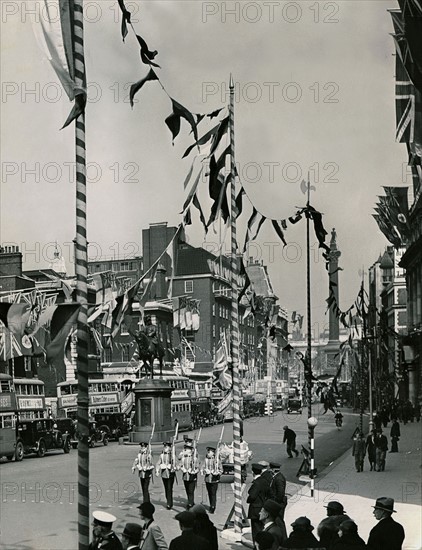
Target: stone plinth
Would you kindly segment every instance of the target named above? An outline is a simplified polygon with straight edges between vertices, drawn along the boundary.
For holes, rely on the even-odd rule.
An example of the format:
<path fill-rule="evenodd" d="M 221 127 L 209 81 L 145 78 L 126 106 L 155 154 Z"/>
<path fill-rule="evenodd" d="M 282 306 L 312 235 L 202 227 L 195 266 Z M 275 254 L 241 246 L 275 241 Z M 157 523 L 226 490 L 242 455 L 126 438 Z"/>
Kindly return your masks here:
<path fill-rule="evenodd" d="M 142 441 L 149 441 L 153 425 L 155 424 L 155 429 L 152 442 L 159 442 L 168 441 L 174 434 L 171 417 L 171 397 L 172 389 L 167 381 L 160 379 L 143 379 L 136 384 L 133 390 L 135 395 L 135 425 L 133 431 L 129 433 L 129 441 L 133 443 L 138 443 Z"/>

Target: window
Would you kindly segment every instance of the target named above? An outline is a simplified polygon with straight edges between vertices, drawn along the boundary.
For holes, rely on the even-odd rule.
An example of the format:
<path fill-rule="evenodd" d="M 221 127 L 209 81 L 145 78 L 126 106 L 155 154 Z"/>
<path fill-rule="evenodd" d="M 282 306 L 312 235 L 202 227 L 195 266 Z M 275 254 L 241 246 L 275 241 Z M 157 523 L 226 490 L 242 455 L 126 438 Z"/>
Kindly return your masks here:
<path fill-rule="evenodd" d="M 189 280 L 185 281 L 185 293 L 193 293 L 193 282 L 192 280 Z"/>
<path fill-rule="evenodd" d="M 112 360 L 112 350 L 110 349 L 104 349 L 103 354 L 103 358 L 104 362 L 111 362 Z"/>
<path fill-rule="evenodd" d="M 133 267 L 132 262 L 124 261 L 126 262 L 120 262 L 120 270 L 123 271 L 129 271 L 133 269 Z"/>
<path fill-rule="evenodd" d="M 124 348 L 122 350 L 122 362 L 128 362 L 130 361 L 129 346 L 124 346 Z"/>
<path fill-rule="evenodd" d="M 212 306 L 212 315 L 215 316 L 216 312 L 216 306 L 214 303 Z"/>

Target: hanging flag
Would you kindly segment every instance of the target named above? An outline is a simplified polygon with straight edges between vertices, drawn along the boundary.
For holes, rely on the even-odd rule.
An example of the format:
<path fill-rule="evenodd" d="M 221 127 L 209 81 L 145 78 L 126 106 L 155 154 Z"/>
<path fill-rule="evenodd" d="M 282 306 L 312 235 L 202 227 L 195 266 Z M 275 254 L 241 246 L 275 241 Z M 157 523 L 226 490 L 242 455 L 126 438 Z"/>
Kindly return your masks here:
<path fill-rule="evenodd" d="M 230 390 L 217 405 L 217 410 L 219 414 L 224 414 L 229 408 L 232 404 L 233 400 L 233 390 Z"/>
<path fill-rule="evenodd" d="M 77 320 L 78 313 L 80 308 L 80 304 L 76 303 L 70 304 L 61 304 L 53 306 L 54 310 L 51 316 L 50 329 L 50 342 L 46 347 L 46 360 L 49 365 L 64 365 L 64 361 L 65 345 L 70 331 Z"/>
<path fill-rule="evenodd" d="M 247 224 L 247 228 L 244 245 L 243 252 L 245 252 L 247 247 L 248 242 L 253 241 L 257 237 L 260 230 L 266 218 L 262 215 L 253 207 L 253 210 Z M 256 231 L 253 234 L 253 228 L 256 227 Z"/>
<path fill-rule="evenodd" d="M 75 78 L 75 64 L 74 60 L 73 31 L 74 19 L 72 2 L 60 0 L 27 0 L 28 10 L 36 15 L 32 18 L 34 33 L 41 48 L 50 62 L 70 100 L 76 102 L 63 127 L 67 126 L 80 115 L 84 112 L 87 98 L 86 83 L 82 88 L 77 86 Z"/>
<path fill-rule="evenodd" d="M 165 122 L 172 134 L 172 139 L 173 145 L 175 139 L 178 135 L 180 131 L 181 118 L 184 118 L 190 125 L 196 141 L 198 140 L 197 125 L 194 117 L 191 112 L 182 105 L 176 101 L 172 98 L 170 98 L 172 102 L 173 112 L 165 120 Z"/>
<path fill-rule="evenodd" d="M 211 155 L 209 169 L 209 192 L 210 198 L 214 201 L 212 205 L 210 217 L 207 223 L 207 228 L 214 222 L 218 215 L 220 208 L 225 223 L 230 216 L 226 193 L 227 188 L 230 178 L 230 173 L 226 179 L 224 179 L 224 174 L 220 174 L 220 172 L 225 169 L 226 160 L 230 152 L 230 147 L 227 147 L 216 162 L 215 155 Z"/>
<path fill-rule="evenodd" d="M 161 67 L 157 64 L 153 62 L 153 61 L 158 53 L 158 50 L 150 51 L 144 39 L 140 35 L 136 35 L 137 40 L 140 46 L 140 56 L 143 63 L 147 65 L 156 67 L 157 69 Z"/>
<path fill-rule="evenodd" d="M 192 330 L 194 331 L 198 331 L 200 326 L 200 300 L 193 299 L 192 301 L 191 299 L 192 305 Z"/>
<path fill-rule="evenodd" d="M 179 300 L 179 326 L 181 330 L 187 329 L 186 328 L 186 301 L 187 301 L 186 297 L 180 297 Z"/>
<path fill-rule="evenodd" d="M 238 302 L 240 303 L 247 290 L 251 284 L 251 282 L 247 273 L 244 264 L 243 259 L 244 258 L 240 257 L 239 276 L 242 281 L 242 279 L 244 280 L 244 284 L 238 295 Z"/>
<path fill-rule="evenodd" d="M 133 109 L 135 95 L 140 91 L 146 82 L 153 81 L 159 81 L 158 77 L 152 68 L 151 68 L 147 75 L 146 76 L 135 83 L 131 85 L 130 90 L 129 99 L 130 97 L 130 104 Z"/>
<path fill-rule="evenodd" d="M 191 330 L 192 328 L 192 306 L 191 299 L 187 298 L 186 301 L 185 320 L 186 326 L 186 330 Z"/>
<path fill-rule="evenodd" d="M 23 304 L 13 304 L 6 302 L 2 302 L 0 305 L 0 319 L 9 331 L 20 339 L 23 335 L 30 316 L 30 309 L 27 303 Z"/>
<path fill-rule="evenodd" d="M 96 290 L 96 305 L 105 304 L 113 299 L 113 293 L 111 283 L 111 272 L 109 271 L 98 273 L 92 273 L 92 280 Z"/>
<path fill-rule="evenodd" d="M 283 231 L 279 224 L 276 220 L 272 220 L 272 224 L 277 234 L 285 246 L 287 246 L 287 243 L 285 239 Z"/>
<path fill-rule="evenodd" d="M 192 150 L 196 147 L 207 144 L 211 139 L 211 147 L 210 154 L 214 153 L 218 146 L 223 136 L 227 132 L 229 120 L 229 117 L 225 117 L 221 122 L 200 138 L 197 141 L 187 148 L 182 158 L 184 158 L 189 155 Z"/>

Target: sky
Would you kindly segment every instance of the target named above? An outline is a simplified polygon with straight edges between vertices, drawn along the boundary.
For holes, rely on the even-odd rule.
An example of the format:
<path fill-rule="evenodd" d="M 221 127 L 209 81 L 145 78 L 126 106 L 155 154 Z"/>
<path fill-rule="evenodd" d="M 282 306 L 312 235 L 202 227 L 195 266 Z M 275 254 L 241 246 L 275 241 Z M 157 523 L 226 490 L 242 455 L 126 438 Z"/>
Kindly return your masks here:
<path fill-rule="evenodd" d="M 358 294 L 362 267 L 366 272 L 388 244 L 371 215 L 382 186 L 410 185 L 404 144 L 395 143 L 394 48 L 389 10 L 397 7 L 395 0 L 241 2 L 133 0 L 126 2 L 136 30 L 158 54 L 156 61 L 162 66 L 157 71 L 169 95 L 195 113 L 207 113 L 228 104 L 228 81 L 231 72 L 236 83 L 235 120 L 236 159 L 241 180 L 256 209 L 270 218 L 284 219 L 307 202 L 299 183 L 309 173 L 314 190 L 310 203 L 322 213 L 329 240 L 331 229 L 336 228 L 340 259 L 340 307 L 347 310 Z M 132 110 L 128 101 L 128 85 L 147 74 L 132 32 L 123 44 L 117 0 L 85 0 L 85 54 L 89 93 L 86 114 L 88 178 L 88 240 L 90 244 L 90 259 L 141 254 L 141 230 L 151 223 L 164 221 L 177 226 L 184 199 L 183 182 L 193 160 L 180 158 L 192 139 L 185 125 L 173 146 L 170 133 L 163 120 L 172 112 L 170 100 L 157 83 L 146 83 Z M 75 234 L 74 127 L 59 130 L 72 107 L 37 43 L 31 26 L 36 23 L 23 2 L 1 0 L 1 167 L 0 243 L 18 245 L 24 254 L 24 269 L 49 267 L 56 240 L 72 274 L 72 243 Z M 284 249 L 269 224 L 264 226 L 249 255 L 266 263 L 280 304 L 289 311 L 306 312 L 306 225 L 303 221 L 285 231 L 288 244 Z M 318 334 L 329 320 L 325 314 L 328 291 L 327 272 L 312 235 L 312 329 Z M 195 213 L 193 225 L 186 232 L 191 245 L 214 247 L 219 233 L 211 230 L 206 237 Z M 245 223 L 251 208 L 239 221 L 239 240 L 243 243 Z M 207 195 L 204 179 L 202 195 Z"/>

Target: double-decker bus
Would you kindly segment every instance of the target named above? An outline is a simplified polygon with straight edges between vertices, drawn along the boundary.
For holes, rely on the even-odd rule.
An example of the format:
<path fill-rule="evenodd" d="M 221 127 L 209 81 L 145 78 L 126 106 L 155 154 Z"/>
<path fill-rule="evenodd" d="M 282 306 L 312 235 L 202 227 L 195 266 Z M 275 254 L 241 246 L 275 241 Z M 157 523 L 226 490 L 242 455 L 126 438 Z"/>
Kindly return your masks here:
<path fill-rule="evenodd" d="M 133 382 L 129 380 L 125 380 L 114 378 L 105 378 L 101 379 L 89 379 L 89 415 L 93 418 L 95 414 L 104 413 L 113 413 L 122 412 L 129 413 L 132 405 L 133 397 L 131 390 Z M 66 417 L 76 419 L 77 415 L 77 402 L 78 384 L 76 380 L 68 380 L 57 385 L 57 393 L 58 401 L 57 405 L 58 417 Z"/>
<path fill-rule="evenodd" d="M 171 411 L 173 424 L 177 419 L 179 426 L 179 430 L 189 430 L 192 426 L 192 413 L 190 393 L 190 382 L 188 377 L 173 375 L 165 375 L 161 378 L 168 381 L 173 390 L 171 396 Z"/>
<path fill-rule="evenodd" d="M 5 456 L 10 460 L 14 457 L 18 461 L 22 460 L 24 453 L 24 447 L 22 442 L 19 438 L 17 427 L 19 420 L 36 419 L 46 418 L 46 414 L 44 388 L 44 383 L 37 379 L 16 378 L 14 379 L 9 375 L 0 373 L 0 457 Z"/>

